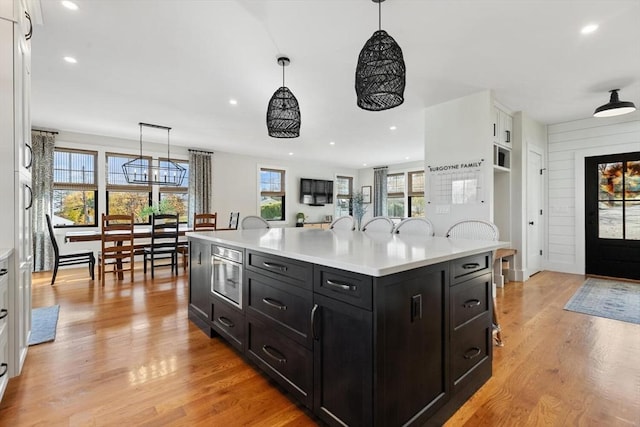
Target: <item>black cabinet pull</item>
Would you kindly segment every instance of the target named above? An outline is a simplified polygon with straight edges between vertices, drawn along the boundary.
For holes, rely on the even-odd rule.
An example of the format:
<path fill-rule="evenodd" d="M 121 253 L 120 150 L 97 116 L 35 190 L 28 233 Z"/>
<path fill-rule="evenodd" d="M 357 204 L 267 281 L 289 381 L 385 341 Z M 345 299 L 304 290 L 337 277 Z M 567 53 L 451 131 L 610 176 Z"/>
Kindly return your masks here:
<path fill-rule="evenodd" d="M 0 276 L 3 276 L 7 274 L 8 272 L 9 271 L 5 268 L 1 268 L 3 269 L 0 269 Z"/>
<path fill-rule="evenodd" d="M 223 325 L 228 328 L 231 328 L 235 327 L 235 324 L 229 319 L 225 317 L 221 316 L 219 316 L 218 319 L 219 322 Z"/>
<path fill-rule="evenodd" d="M 474 269 L 480 267 L 480 264 L 478 263 L 465 263 L 467 264 L 463 264 L 462 267 L 464 269 Z"/>
<path fill-rule="evenodd" d="M 464 302 L 463 305 L 464 308 L 472 308 L 480 305 L 481 301 L 477 299 L 472 299 Z"/>
<path fill-rule="evenodd" d="M 266 297 L 262 299 L 264 303 L 279 310 L 287 310 L 287 306 L 284 304 L 276 300 Z"/>
<path fill-rule="evenodd" d="M 465 352 L 464 357 L 465 359 L 470 360 L 480 355 L 481 353 L 481 349 L 477 347 L 473 347 L 471 348 Z"/>
<path fill-rule="evenodd" d="M 350 284 L 334 281 L 327 279 L 325 282 L 328 286 L 336 288 L 347 291 L 356 291 L 358 286 Z"/>
<path fill-rule="evenodd" d="M 315 318 L 316 320 L 316 314 L 319 307 L 316 303 L 314 306 L 311 311 L 311 328 L 312 338 L 315 340 L 319 340 L 318 335 L 316 332 L 316 323 Z"/>
<path fill-rule="evenodd" d="M 28 19 L 29 23 L 29 31 L 25 34 L 25 38 L 26 40 L 30 40 L 32 36 L 33 32 L 33 26 L 31 18 L 28 12 L 25 11 L 25 17 Z"/>
<path fill-rule="evenodd" d="M 7 373 L 8 369 L 8 364 L 6 363 L 2 363 L 0 366 L 3 370 L 2 371 L 0 374 L 0 378 L 4 376 Z"/>
<path fill-rule="evenodd" d="M 29 154 L 29 160 L 27 164 L 24 166 L 28 169 L 31 168 L 33 161 L 33 151 L 31 145 L 27 144 L 24 145 L 28 148 Z"/>
<path fill-rule="evenodd" d="M 511 131 L 507 130 L 505 131 L 506 133 L 506 142 L 509 143 L 511 142 Z"/>
<path fill-rule="evenodd" d="M 29 191 L 29 203 L 25 208 L 25 210 L 30 210 L 33 205 L 33 193 L 32 188 L 28 185 L 25 184 L 25 186 Z"/>
<path fill-rule="evenodd" d="M 495 138 L 496 134 L 496 125 L 497 124 L 493 123 L 493 135 Z"/>
<path fill-rule="evenodd" d="M 278 270 L 282 272 L 286 272 L 287 271 L 287 267 L 283 265 L 275 263 L 268 262 L 264 261 L 266 262 L 263 262 L 263 266 L 267 268 L 272 269 Z"/>
<path fill-rule="evenodd" d="M 6 318 L 8 314 L 8 310 L 6 309 L 0 309 L 0 320 Z"/>
<path fill-rule="evenodd" d="M 270 346 L 266 345 L 263 345 L 262 348 L 263 352 L 272 359 L 281 364 L 285 364 L 287 361 L 286 357 L 274 348 Z"/>

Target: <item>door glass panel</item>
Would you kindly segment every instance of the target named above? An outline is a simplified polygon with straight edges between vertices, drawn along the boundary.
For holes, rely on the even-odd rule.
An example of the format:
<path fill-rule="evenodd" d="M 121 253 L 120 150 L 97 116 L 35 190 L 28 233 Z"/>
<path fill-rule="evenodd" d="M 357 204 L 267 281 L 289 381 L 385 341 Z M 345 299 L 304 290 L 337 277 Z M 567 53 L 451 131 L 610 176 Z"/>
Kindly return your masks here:
<path fill-rule="evenodd" d="M 600 186 L 599 187 L 599 201 L 608 200 L 608 201 L 615 200 L 622 200 L 623 166 L 623 162 L 618 162 L 614 163 L 604 163 L 598 165 L 599 179 Z"/>
<path fill-rule="evenodd" d="M 601 201 L 599 203 L 599 238 L 614 239 L 623 239 L 623 202 Z"/>
<path fill-rule="evenodd" d="M 625 217 L 626 224 L 625 231 L 625 238 L 628 240 L 640 240 L 640 201 L 634 201 L 632 202 L 626 202 Z"/>
<path fill-rule="evenodd" d="M 640 200 L 640 161 L 628 161 L 627 164 L 627 169 L 625 175 L 625 196 L 626 200 Z"/>

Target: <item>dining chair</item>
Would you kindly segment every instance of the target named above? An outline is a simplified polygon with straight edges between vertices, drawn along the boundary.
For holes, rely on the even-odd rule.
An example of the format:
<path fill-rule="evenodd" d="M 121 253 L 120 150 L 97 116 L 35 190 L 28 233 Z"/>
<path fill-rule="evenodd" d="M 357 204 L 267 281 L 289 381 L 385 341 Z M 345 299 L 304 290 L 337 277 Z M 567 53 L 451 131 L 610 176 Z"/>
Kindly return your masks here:
<path fill-rule="evenodd" d="M 413 217 L 409 217 L 404 219 L 399 223 L 395 225 L 394 233 L 401 234 L 411 234 L 425 236 L 434 236 L 434 229 L 433 224 L 429 220 L 425 218 Z"/>
<path fill-rule="evenodd" d="M 83 250 L 71 252 L 64 254 L 60 254 L 59 247 L 56 240 L 51 220 L 49 214 L 45 214 L 49 235 L 54 252 L 54 265 L 51 283 L 52 287 L 54 285 L 58 270 L 60 266 L 76 265 L 88 263 L 88 266 L 91 280 L 94 280 L 94 271 L 96 260 L 93 251 Z"/>
<path fill-rule="evenodd" d="M 193 231 L 215 231 L 217 227 L 217 212 L 212 214 L 205 213 L 199 214 L 194 214 L 193 227 Z M 188 266 L 189 253 L 188 242 L 178 242 L 178 252 L 182 255 L 183 263 L 183 270 L 185 270 Z"/>
<path fill-rule="evenodd" d="M 147 271 L 147 264 L 150 263 L 151 271 L 151 277 L 154 277 L 155 268 L 167 266 L 171 267 L 171 272 L 177 274 L 178 234 L 179 220 L 177 214 L 154 214 L 151 218 L 151 245 L 144 247 L 144 261 L 143 270 L 146 275 Z M 163 260 L 168 260 L 168 262 L 158 263 Z"/>
<path fill-rule="evenodd" d="M 330 225 L 329 229 L 334 229 L 355 230 L 355 222 L 353 217 L 349 215 L 345 215 L 334 219 Z"/>
<path fill-rule="evenodd" d="M 239 224 L 239 217 L 240 213 L 238 212 L 231 212 L 230 215 L 229 223 L 228 228 L 231 229 L 237 229 Z"/>
<path fill-rule="evenodd" d="M 116 274 L 119 280 L 123 279 L 123 273 L 129 271 L 131 282 L 134 278 L 135 259 L 134 236 L 134 215 L 115 214 L 111 215 L 102 214 L 101 221 L 101 251 L 99 254 L 99 277 L 104 287 L 106 268 L 111 266 L 111 271 Z"/>
<path fill-rule="evenodd" d="M 392 220 L 387 217 L 383 216 L 378 216 L 372 218 L 365 222 L 361 229 L 364 232 L 381 232 L 392 233 L 394 228 L 394 224 Z"/>
<path fill-rule="evenodd" d="M 247 216 L 242 219 L 241 226 L 242 229 L 258 229 L 271 228 L 268 222 L 262 218 L 258 216 Z"/>
<path fill-rule="evenodd" d="M 446 233 L 446 237 L 451 238 L 456 238 L 476 240 L 484 240 L 495 241 L 499 240 L 499 229 L 494 223 L 483 220 L 463 220 L 452 225 Z M 501 335 L 501 328 L 498 317 L 497 302 L 494 294 L 495 290 L 492 290 L 494 308 L 492 321 L 493 323 L 494 341 L 496 345 L 500 346 L 504 345 Z M 495 251 L 493 251 L 493 256 L 494 262 L 496 262 Z M 493 268 L 492 275 L 493 277 Z"/>

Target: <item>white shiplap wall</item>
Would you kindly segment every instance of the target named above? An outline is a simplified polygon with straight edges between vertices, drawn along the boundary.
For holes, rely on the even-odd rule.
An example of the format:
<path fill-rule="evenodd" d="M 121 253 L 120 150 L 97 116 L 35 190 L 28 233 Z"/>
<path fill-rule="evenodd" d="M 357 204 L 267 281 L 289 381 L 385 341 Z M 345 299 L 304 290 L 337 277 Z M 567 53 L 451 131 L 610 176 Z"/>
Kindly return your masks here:
<path fill-rule="evenodd" d="M 640 151 L 640 110 L 631 114 L 609 118 L 592 118 L 548 126 L 548 173 L 547 177 L 548 189 L 548 228 L 546 269 L 550 270 L 581 274 L 585 272 L 584 191 L 584 159 L 591 156 Z"/>

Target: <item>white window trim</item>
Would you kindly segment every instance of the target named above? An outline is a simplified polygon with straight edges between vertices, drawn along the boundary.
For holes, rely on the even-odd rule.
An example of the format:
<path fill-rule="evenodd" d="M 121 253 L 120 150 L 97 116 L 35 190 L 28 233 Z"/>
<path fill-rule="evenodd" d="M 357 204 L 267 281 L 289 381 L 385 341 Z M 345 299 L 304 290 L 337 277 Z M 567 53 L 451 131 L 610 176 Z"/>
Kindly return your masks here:
<path fill-rule="evenodd" d="M 291 178 L 287 167 L 263 164 L 258 164 L 256 172 L 256 216 L 260 216 L 260 204 L 261 200 L 260 181 L 260 174 L 262 169 L 270 169 L 283 170 L 285 173 L 285 215 L 284 220 L 278 221 L 269 221 L 269 225 L 282 226 L 287 226 L 287 216 L 290 211 L 290 189 L 293 188 L 290 182 Z"/>

